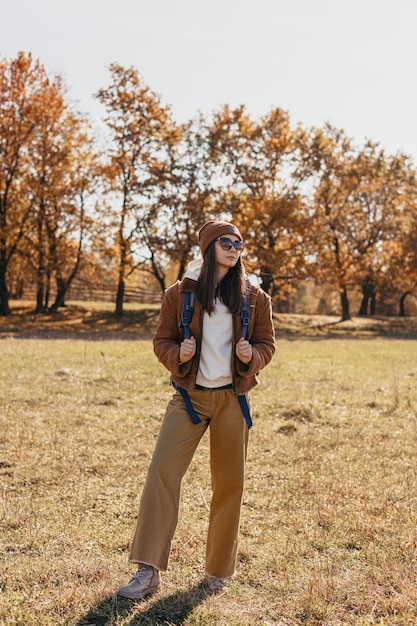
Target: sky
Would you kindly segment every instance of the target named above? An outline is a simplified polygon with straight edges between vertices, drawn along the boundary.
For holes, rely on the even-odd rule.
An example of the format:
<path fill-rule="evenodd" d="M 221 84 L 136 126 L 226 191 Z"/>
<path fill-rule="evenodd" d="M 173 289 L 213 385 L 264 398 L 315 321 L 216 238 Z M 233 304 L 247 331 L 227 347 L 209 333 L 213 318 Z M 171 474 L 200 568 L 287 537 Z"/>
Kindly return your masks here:
<path fill-rule="evenodd" d="M 416 0 L 68 0 L 0 0 L 1 15 L 0 58 L 14 58 L 20 50 L 31 53 L 43 63 L 49 73 L 62 75 L 68 87 L 70 100 L 83 112 L 98 122 L 105 112 L 93 94 L 110 83 L 109 65 L 114 62 L 126 67 L 135 67 L 149 87 L 160 95 L 163 103 L 171 105 L 175 120 L 183 123 L 200 112 L 209 113 L 227 103 L 233 107 L 243 104 L 255 119 L 276 107 L 286 110 L 293 124 L 308 128 L 329 123 L 344 130 L 360 147 L 367 138 L 377 142 L 389 153 L 406 152 L 417 164 L 417 4 Z"/>

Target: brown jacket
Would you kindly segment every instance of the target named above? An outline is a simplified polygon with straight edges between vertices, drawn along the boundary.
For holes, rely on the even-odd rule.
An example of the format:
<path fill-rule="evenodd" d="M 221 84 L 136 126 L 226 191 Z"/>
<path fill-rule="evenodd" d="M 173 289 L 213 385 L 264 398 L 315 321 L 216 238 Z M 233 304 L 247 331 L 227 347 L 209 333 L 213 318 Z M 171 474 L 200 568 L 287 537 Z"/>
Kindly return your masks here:
<path fill-rule="evenodd" d="M 186 363 L 180 365 L 179 355 L 182 338 L 180 323 L 182 309 L 183 291 L 195 291 L 196 282 L 189 278 L 177 282 L 165 291 L 157 328 L 153 341 L 154 351 L 160 362 L 171 372 L 171 381 L 188 391 L 194 390 L 195 386 L 201 347 L 203 311 L 198 300 L 194 301 L 194 314 L 189 326 L 191 336 L 196 339 L 196 352 L 193 358 Z M 232 367 L 234 392 L 238 395 L 244 394 L 258 384 L 257 373 L 270 362 L 275 351 L 275 336 L 272 318 L 271 298 L 257 286 L 251 284 L 250 293 L 250 320 L 247 337 L 252 346 L 253 356 L 249 364 L 245 364 L 238 359 L 235 354 L 235 345 L 242 334 L 242 324 L 240 314 L 233 315 L 233 332 Z"/>

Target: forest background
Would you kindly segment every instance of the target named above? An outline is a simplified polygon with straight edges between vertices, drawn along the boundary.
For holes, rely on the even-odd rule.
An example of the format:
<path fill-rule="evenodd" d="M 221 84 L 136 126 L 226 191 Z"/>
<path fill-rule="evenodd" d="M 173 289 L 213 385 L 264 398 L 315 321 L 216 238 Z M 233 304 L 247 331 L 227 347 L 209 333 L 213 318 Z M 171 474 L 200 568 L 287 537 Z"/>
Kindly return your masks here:
<path fill-rule="evenodd" d="M 105 131 L 94 126 L 71 102 L 62 75 L 52 75 L 28 52 L 20 52 L 16 58 L 0 60 L 0 315 L 11 313 L 10 299 L 33 298 L 36 313 L 55 311 L 71 299 L 112 299 L 116 313 L 122 314 L 127 300 L 158 302 L 166 286 L 182 276 L 188 261 L 198 254 L 197 230 L 209 218 L 237 221 L 246 241 L 245 262 L 254 279 L 272 296 L 276 312 L 339 314 L 344 321 L 355 315 L 416 315 L 417 260 L 415 250 L 417 230 L 415 163 L 404 153 L 389 154 L 372 140 L 358 145 L 342 130 L 329 124 L 315 129 L 292 124 L 289 112 L 277 107 L 257 119 L 242 106 L 232 108 L 226 104 L 207 114 L 199 114 L 185 123 L 177 124 L 170 107 L 144 82 L 138 69 L 113 63 L 109 68 L 109 83 L 95 94 L 102 106 Z"/>

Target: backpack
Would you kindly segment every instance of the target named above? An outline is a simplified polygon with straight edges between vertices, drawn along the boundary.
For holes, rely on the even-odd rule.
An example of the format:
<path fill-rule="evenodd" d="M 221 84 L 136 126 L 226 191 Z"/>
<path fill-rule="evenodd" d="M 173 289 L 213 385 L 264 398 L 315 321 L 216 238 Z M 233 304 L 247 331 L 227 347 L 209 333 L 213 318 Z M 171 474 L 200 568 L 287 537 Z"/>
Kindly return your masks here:
<path fill-rule="evenodd" d="M 194 306 L 195 292 L 184 292 L 183 296 L 182 311 L 180 321 L 180 328 L 182 328 L 184 338 L 190 339 L 189 327 L 194 311 Z M 250 282 L 248 278 L 246 280 L 246 291 L 245 296 L 242 300 L 241 309 L 240 309 L 242 324 L 242 337 L 246 340 L 250 318 L 250 307 L 249 303 L 250 291 Z M 202 423 L 192 404 L 187 391 L 174 383 L 175 389 L 179 391 L 186 405 L 187 410 L 194 424 Z M 252 428 L 252 421 L 249 406 L 246 395 L 238 395 L 237 398 L 244 418 L 247 424 L 248 428 Z"/>
<path fill-rule="evenodd" d="M 182 311 L 180 321 L 180 326 L 183 330 L 184 338 L 190 339 L 189 325 L 192 319 L 194 311 L 194 306 L 195 292 L 184 292 L 183 297 Z M 250 293 L 250 282 L 248 278 L 246 280 L 246 288 L 245 297 L 243 298 L 240 310 L 242 323 L 242 337 L 246 340 L 250 318 L 250 307 L 249 303 Z"/>

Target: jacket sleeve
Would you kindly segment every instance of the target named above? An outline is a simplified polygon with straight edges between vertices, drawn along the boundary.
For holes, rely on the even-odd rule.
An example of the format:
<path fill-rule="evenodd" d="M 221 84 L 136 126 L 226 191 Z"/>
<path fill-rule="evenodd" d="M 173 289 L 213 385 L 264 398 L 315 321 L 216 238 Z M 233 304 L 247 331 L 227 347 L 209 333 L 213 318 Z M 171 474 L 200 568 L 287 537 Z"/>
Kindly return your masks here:
<path fill-rule="evenodd" d="M 250 363 L 246 364 L 237 359 L 237 370 L 239 375 L 245 377 L 253 376 L 270 362 L 275 352 L 275 330 L 273 325 L 271 299 L 268 294 L 259 289 L 254 310 L 251 306 L 251 314 L 254 318 L 254 323 L 248 339 L 252 346 L 253 355 Z"/>
<path fill-rule="evenodd" d="M 180 356 L 180 345 L 182 338 L 179 326 L 178 308 L 181 297 L 179 290 L 179 281 L 166 290 L 163 299 L 156 331 L 154 336 L 153 343 L 154 352 L 160 362 L 177 378 L 186 375 L 191 367 L 192 360 L 180 366 L 179 354 Z"/>

